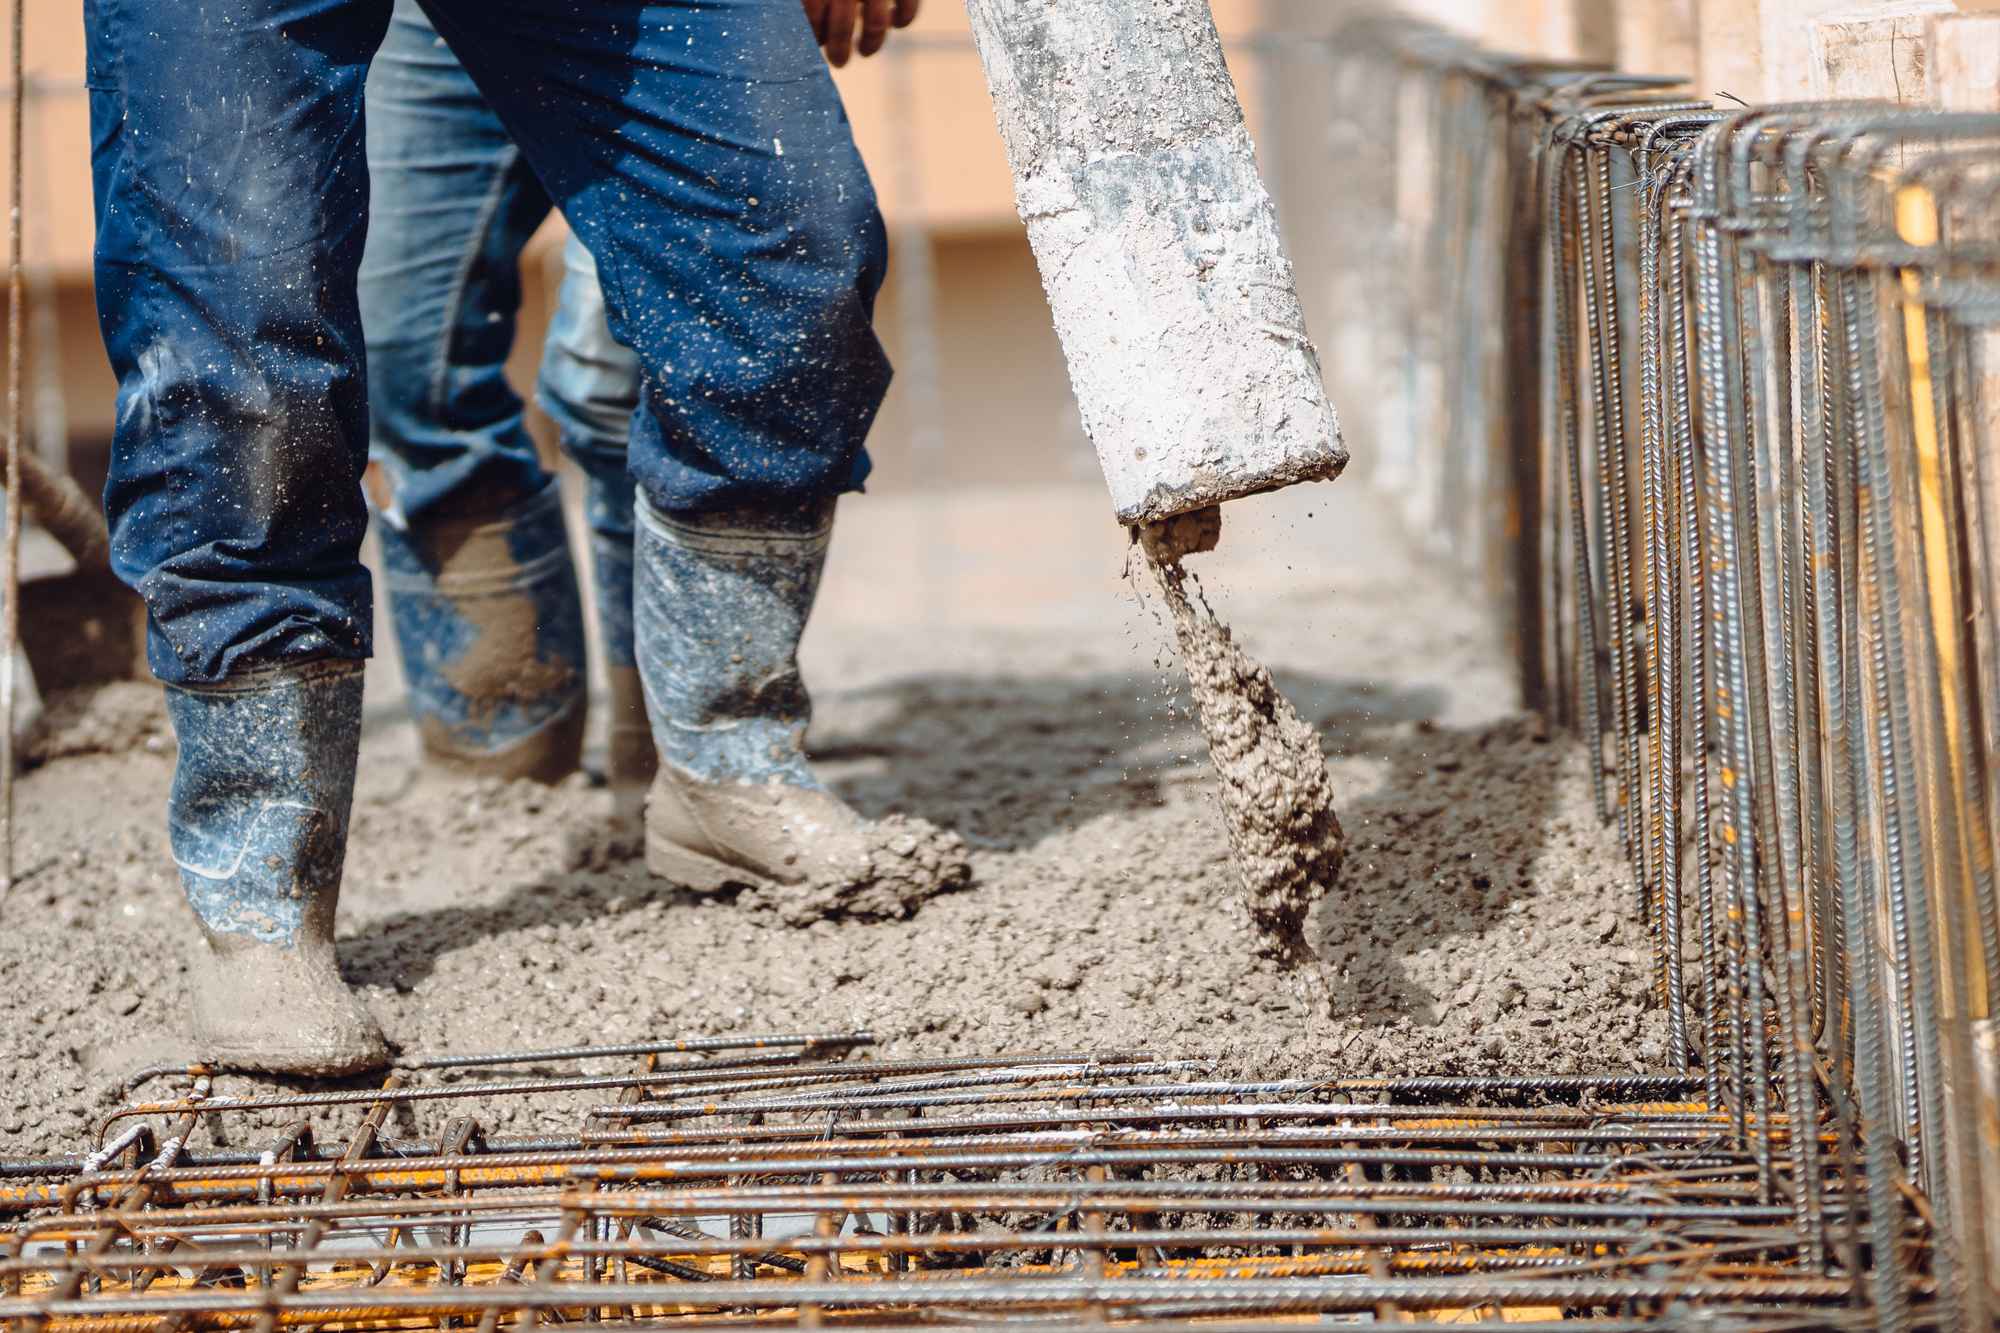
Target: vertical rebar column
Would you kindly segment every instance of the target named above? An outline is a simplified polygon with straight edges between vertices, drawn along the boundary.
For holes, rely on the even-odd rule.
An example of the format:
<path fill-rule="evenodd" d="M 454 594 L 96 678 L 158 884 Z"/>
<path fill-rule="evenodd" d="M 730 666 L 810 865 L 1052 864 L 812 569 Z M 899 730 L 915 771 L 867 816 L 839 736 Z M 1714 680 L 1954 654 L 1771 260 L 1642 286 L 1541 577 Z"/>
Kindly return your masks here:
<path fill-rule="evenodd" d="M 1566 469 L 1568 522 L 1571 534 L 1576 663 L 1573 688 L 1579 693 L 1587 763 L 1595 810 L 1601 819 L 1610 816 L 1603 761 L 1596 605 L 1579 413 L 1573 304 L 1577 299 L 1578 217 L 1571 204 L 1582 194 L 1578 147 L 1561 140 L 1551 148 L 1549 171 L 1550 310 L 1552 317 L 1559 445 Z M 1573 167 L 1579 170 L 1572 190 Z"/>
<path fill-rule="evenodd" d="M 1607 154 L 1589 141 L 1587 129 L 1581 125 L 1574 155 L 1577 166 L 1574 194 L 1574 241 L 1581 258 L 1583 324 L 1588 345 L 1595 471 L 1596 514 L 1609 664 L 1611 669 L 1611 724 L 1617 792 L 1615 809 L 1607 811 L 1600 797 L 1600 815 L 1614 815 L 1628 863 L 1633 859 L 1634 845 L 1627 752 L 1630 729 L 1626 623 L 1629 604 L 1627 532 L 1623 490 L 1625 449 L 1622 388 L 1617 382 L 1617 321 Z M 1589 756 L 1597 781 L 1603 783 L 1602 738 L 1593 731 Z M 1593 653 L 1590 676 L 1595 680 L 1598 660 Z M 1589 589 L 1594 602 L 1600 589 Z"/>
<path fill-rule="evenodd" d="M 0 606 L 0 901 L 7 896 L 15 880 L 15 722 L 19 645 L 20 540 L 24 506 L 21 487 L 23 320 L 23 184 L 25 77 L 25 0 L 13 0 L 11 20 L 10 176 L 8 354 L 5 529 L 4 549 L 0 551 L 0 584 L 4 584 L 4 606 Z"/>
<path fill-rule="evenodd" d="M 1642 194 L 1639 270 L 1644 531 L 1648 550 L 1645 590 L 1650 632 L 1647 637 L 1648 713 L 1654 733 L 1648 752 L 1651 781 L 1643 878 L 1650 877 L 1650 925 L 1655 941 L 1658 993 L 1668 1014 L 1670 1057 L 1682 1072 L 1690 1066 L 1682 962 L 1680 843 L 1682 803 L 1680 711 L 1682 704 L 1680 533 L 1691 517 L 1683 512 L 1677 487 L 1670 490 L 1679 468 L 1670 469 L 1666 360 L 1670 344 L 1669 303 L 1681 299 L 1680 293 L 1663 290 L 1661 272 L 1662 231 L 1668 224 L 1664 153 L 1646 151 L 1653 144 L 1649 135 L 1637 162 Z"/>

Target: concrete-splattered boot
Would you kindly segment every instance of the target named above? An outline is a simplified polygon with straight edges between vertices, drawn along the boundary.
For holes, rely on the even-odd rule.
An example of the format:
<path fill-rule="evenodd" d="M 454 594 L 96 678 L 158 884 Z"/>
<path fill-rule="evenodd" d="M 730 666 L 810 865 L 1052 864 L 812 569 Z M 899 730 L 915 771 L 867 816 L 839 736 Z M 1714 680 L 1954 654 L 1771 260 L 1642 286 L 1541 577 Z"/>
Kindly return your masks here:
<path fill-rule="evenodd" d="M 867 822 L 816 780 L 803 755 L 811 704 L 795 656 L 815 596 L 830 536 L 833 502 L 784 511 L 738 510 L 699 516 L 662 516 L 640 497 L 637 507 L 635 622 L 638 663 L 661 763 L 648 801 L 646 851 L 651 872 L 698 891 L 741 886 L 794 922 L 835 914 L 877 917 L 905 915 L 923 900 L 970 879 L 964 846 L 956 836 L 901 814 Z"/>
<path fill-rule="evenodd" d="M 378 522 L 386 575 L 385 589 L 408 686 L 410 705 L 427 759 L 444 767 L 479 774 L 553 782 L 578 769 L 586 718 L 587 683 L 581 602 L 557 484 L 552 479 L 540 492 L 492 513 L 423 519 L 405 528 Z"/>
<path fill-rule="evenodd" d="M 165 697 L 180 749 L 168 807 L 170 840 L 186 896 L 204 932 L 191 974 L 192 1026 L 199 1057 L 227 1067 L 330 1076 L 378 1067 L 388 1059 L 382 1032 L 337 971 L 333 935 L 360 736 L 363 671 L 360 663 L 324 662 L 246 674 L 218 687 L 168 687 Z"/>
<path fill-rule="evenodd" d="M 629 794 L 636 800 L 657 773 L 657 755 L 646 710 L 634 642 L 634 549 L 629 498 L 624 501 L 623 532 L 601 521 L 600 511 L 605 499 L 593 478 L 590 500 L 593 516 L 590 541 L 596 609 L 607 674 L 607 780 L 616 794 Z M 618 490 L 630 497 L 628 481 Z"/>
<path fill-rule="evenodd" d="M 597 624 L 608 676 L 607 775 L 621 812 L 636 817 L 657 765 L 634 654 L 633 607 L 634 488 L 628 466 L 629 438 L 642 375 L 638 357 L 613 337 L 594 258 L 574 234 L 563 248 L 564 277 L 543 353 L 536 398 L 558 427 L 562 449 L 585 475 L 584 508 L 590 539 Z"/>

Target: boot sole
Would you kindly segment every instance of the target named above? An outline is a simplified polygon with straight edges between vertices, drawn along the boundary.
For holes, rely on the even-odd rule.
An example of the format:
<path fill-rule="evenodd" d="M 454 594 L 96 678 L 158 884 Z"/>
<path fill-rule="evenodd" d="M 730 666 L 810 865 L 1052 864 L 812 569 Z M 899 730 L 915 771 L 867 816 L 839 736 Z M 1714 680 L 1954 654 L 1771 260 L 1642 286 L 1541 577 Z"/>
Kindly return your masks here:
<path fill-rule="evenodd" d="M 323 1077 L 339 1077 L 385 1068 L 391 1063 L 389 1053 L 384 1047 L 338 1052 L 321 1050 L 289 1052 L 240 1047 L 197 1041 L 200 1062 L 229 1070 Z"/>
<path fill-rule="evenodd" d="M 765 890 L 777 887 L 775 882 L 733 864 L 692 851 L 678 844 L 649 836 L 646 843 L 645 858 L 648 873 L 695 892 L 710 893 L 732 888 Z"/>

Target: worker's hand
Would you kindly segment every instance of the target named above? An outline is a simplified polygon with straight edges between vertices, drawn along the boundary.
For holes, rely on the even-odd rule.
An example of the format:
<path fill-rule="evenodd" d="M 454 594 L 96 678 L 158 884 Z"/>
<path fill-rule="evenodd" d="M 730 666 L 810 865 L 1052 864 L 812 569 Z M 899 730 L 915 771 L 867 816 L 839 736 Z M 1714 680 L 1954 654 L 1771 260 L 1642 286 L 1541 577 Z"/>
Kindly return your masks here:
<path fill-rule="evenodd" d="M 804 9 L 829 63 L 836 67 L 843 67 L 856 49 L 863 56 L 872 56 L 882 49 L 892 28 L 906 28 L 917 16 L 920 0 L 803 0 Z"/>

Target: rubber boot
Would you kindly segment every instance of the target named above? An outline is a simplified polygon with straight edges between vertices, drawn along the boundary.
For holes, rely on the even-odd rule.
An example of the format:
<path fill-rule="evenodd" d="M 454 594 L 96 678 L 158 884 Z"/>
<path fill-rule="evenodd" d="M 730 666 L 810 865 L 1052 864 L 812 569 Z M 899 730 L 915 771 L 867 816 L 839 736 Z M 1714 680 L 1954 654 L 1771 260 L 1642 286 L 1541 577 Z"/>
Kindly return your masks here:
<path fill-rule="evenodd" d="M 456 771 L 554 783 L 578 769 L 586 720 L 587 682 L 581 602 L 557 484 L 553 479 L 539 492 L 495 512 L 420 520 L 407 529 L 379 522 L 389 608 L 403 663 L 410 705 L 428 761 Z"/>
<path fill-rule="evenodd" d="M 558 427 L 562 449 L 585 476 L 584 510 L 590 537 L 598 629 L 608 676 L 607 777 L 621 813 L 637 816 L 657 765 L 634 654 L 633 605 L 634 490 L 627 462 L 632 415 L 639 402 L 640 365 L 636 354 L 613 338 L 595 262 L 582 241 L 572 234 L 563 250 L 564 276 L 543 352 L 536 398 Z"/>
<path fill-rule="evenodd" d="M 615 794 L 641 796 L 657 772 L 657 755 L 646 710 L 634 644 L 634 540 L 630 527 L 629 497 L 621 502 L 626 511 L 623 526 L 593 522 L 590 542 L 597 618 L 605 659 L 608 690 L 607 779 Z M 591 480 L 589 504 L 595 514 L 606 502 L 595 479 Z M 629 480 L 617 489 L 622 496 L 630 497 Z"/>
<path fill-rule="evenodd" d="M 868 822 L 820 784 L 806 763 L 804 745 L 811 705 L 795 656 L 814 600 L 831 531 L 832 502 L 787 511 L 739 510 L 695 517 L 661 515 L 640 497 L 637 506 L 635 613 L 637 657 L 661 765 L 648 800 L 646 854 L 650 871 L 696 891 L 743 887 L 751 900 L 800 923 L 835 914 L 869 917 L 903 916 L 940 891 L 964 885 L 971 875 L 959 838 L 906 815 Z"/>
<path fill-rule="evenodd" d="M 629 835 L 642 828 L 647 791 L 657 772 L 658 760 L 645 705 L 642 683 L 634 654 L 633 601 L 633 539 L 629 529 L 621 535 L 592 531 L 591 544 L 597 618 L 604 652 L 607 687 L 606 778 L 619 826 Z M 629 492 L 629 482 L 620 490 Z"/>
<path fill-rule="evenodd" d="M 379 1067 L 388 1059 L 381 1029 L 338 974 L 333 938 L 360 734 L 363 675 L 360 663 L 324 662 L 245 675 L 219 687 L 167 687 L 165 699 L 180 749 L 169 802 L 169 838 L 186 895 L 205 936 L 191 975 L 192 1028 L 200 1057 L 223 1066 L 280 1073 L 338 1075 Z"/>

